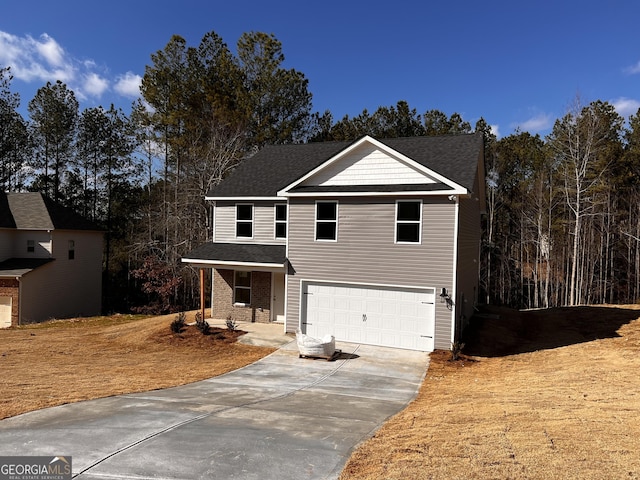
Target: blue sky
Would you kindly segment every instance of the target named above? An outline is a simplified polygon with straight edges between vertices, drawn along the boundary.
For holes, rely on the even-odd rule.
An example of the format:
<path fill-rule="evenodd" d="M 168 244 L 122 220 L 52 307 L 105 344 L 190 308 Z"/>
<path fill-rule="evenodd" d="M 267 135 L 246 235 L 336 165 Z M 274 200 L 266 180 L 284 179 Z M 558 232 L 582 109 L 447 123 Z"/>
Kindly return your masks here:
<path fill-rule="evenodd" d="M 503 137 L 518 128 L 546 136 L 556 119 L 562 116 L 578 94 L 584 104 L 594 100 L 610 101 L 625 118 L 640 109 L 640 4 L 636 0 L 584 1 L 544 0 L 535 2 L 499 1 L 343 1 L 327 0 L 319 2 L 286 1 L 140 0 L 99 2 L 70 0 L 62 2 L 24 0 L 5 2 L 0 11 L 0 66 L 12 66 L 12 90 L 21 94 L 21 112 L 45 81 L 60 79 L 76 92 L 82 108 L 113 103 L 128 112 L 151 54 L 164 48 L 173 33 L 183 36 L 190 45 L 197 46 L 205 32 L 216 31 L 232 49 L 243 32 L 260 31 L 274 34 L 282 42 L 286 68 L 297 68 L 308 78 L 315 111 L 332 111 L 335 120 L 405 100 L 420 113 L 434 108 L 450 115 L 456 111 L 473 124 L 482 116 Z"/>

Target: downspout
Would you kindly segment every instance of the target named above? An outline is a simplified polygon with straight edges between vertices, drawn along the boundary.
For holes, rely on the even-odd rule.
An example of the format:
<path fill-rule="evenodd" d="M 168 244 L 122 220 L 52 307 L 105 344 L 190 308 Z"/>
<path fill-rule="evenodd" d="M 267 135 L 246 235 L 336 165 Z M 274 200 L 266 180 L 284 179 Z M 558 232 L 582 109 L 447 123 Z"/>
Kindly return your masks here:
<path fill-rule="evenodd" d="M 214 315 L 214 290 L 215 292 L 214 284 L 215 278 L 214 269 L 212 266 L 211 271 L 211 286 L 210 303 L 211 319 Z M 211 241 L 214 242 L 215 240 L 215 229 L 216 225 L 215 220 L 216 207 L 216 203 L 217 202 L 213 201 L 211 211 Z"/>
<path fill-rule="evenodd" d="M 450 296 L 452 300 L 451 317 L 451 336 L 450 343 L 452 346 L 455 342 L 456 336 L 456 327 L 457 305 L 458 300 L 457 295 L 457 279 L 458 273 L 457 269 L 458 257 L 459 214 L 459 195 L 454 195 L 449 197 L 449 199 L 454 201 L 454 236 L 453 241 L 454 249 L 453 247 L 452 278 L 452 284 Z"/>
<path fill-rule="evenodd" d="M 200 283 L 200 298 L 201 320 L 203 321 L 206 319 L 205 312 L 205 271 L 204 267 L 199 269 Z"/>
<path fill-rule="evenodd" d="M 16 277 L 16 279 L 18 283 L 18 318 L 17 325 L 19 326 L 21 325 L 22 317 L 22 304 L 23 302 L 21 300 L 23 296 L 22 291 L 22 286 L 21 277 Z"/>
<path fill-rule="evenodd" d="M 283 333 L 287 333 L 288 315 L 288 286 L 290 266 L 289 259 L 289 244 L 291 228 L 290 230 L 291 207 L 290 200 L 288 197 L 286 202 L 287 208 L 287 217 L 285 246 L 284 277 L 284 312 Z M 302 297 L 302 290 L 300 285 L 298 297 L 299 306 L 302 304 L 301 295 Z M 301 328 L 300 323 L 297 328 Z"/>

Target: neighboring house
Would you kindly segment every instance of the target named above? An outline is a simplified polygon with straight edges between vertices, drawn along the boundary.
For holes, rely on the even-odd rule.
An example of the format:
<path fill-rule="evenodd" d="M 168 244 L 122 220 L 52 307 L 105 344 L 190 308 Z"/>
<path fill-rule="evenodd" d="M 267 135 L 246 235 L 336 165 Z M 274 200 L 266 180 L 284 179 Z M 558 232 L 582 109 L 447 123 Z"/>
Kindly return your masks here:
<path fill-rule="evenodd" d="M 182 262 L 213 270 L 212 317 L 251 321 L 281 321 L 286 332 L 302 331 L 317 338 L 329 333 L 338 340 L 418 350 L 450 349 L 473 312 L 478 295 L 481 215 L 485 210 L 483 139 L 481 134 L 428 137 L 416 137 L 379 140 L 366 136 L 354 142 L 332 142 L 267 147 L 242 162 L 230 176 L 210 191 L 206 198 L 213 203 L 213 240 L 185 256 Z"/>
<path fill-rule="evenodd" d="M 101 312 L 103 233 L 94 224 L 67 208 L 61 206 L 39 193 L 0 193 L 0 328 L 43 321 L 48 319 L 95 315 Z"/>

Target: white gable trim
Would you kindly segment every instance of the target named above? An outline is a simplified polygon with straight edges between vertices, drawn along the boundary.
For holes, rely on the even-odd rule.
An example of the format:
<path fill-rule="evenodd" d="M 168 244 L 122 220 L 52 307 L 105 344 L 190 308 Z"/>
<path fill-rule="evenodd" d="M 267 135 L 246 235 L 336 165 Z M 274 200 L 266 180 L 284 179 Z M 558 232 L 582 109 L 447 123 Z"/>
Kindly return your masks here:
<path fill-rule="evenodd" d="M 288 186 L 277 192 L 278 197 L 298 196 L 299 195 L 290 193 L 290 191 L 323 170 L 337 162 L 365 143 L 369 143 L 384 153 L 397 158 L 404 163 L 434 180 L 441 182 L 450 187 L 452 191 L 458 194 L 462 194 L 467 193 L 467 189 L 460 185 L 428 168 L 377 140 L 367 135 L 358 140 L 311 171 Z"/>

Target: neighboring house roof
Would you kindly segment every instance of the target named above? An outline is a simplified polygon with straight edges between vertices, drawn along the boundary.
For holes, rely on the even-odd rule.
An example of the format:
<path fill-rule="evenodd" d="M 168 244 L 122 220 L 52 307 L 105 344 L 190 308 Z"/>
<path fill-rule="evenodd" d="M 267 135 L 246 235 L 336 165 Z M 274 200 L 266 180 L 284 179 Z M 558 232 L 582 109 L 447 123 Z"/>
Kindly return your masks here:
<path fill-rule="evenodd" d="M 10 228 L 32 230 L 52 230 L 56 229 L 73 230 L 101 230 L 96 224 L 86 219 L 71 209 L 58 204 L 40 193 L 0 193 L 0 228 Z"/>
<path fill-rule="evenodd" d="M 7 195 L 0 191 L 0 228 L 16 228 L 16 224 L 10 209 L 8 201 Z"/>
<path fill-rule="evenodd" d="M 228 264 L 250 264 L 254 265 L 259 264 L 284 266 L 286 261 L 286 245 L 244 244 L 222 243 L 210 243 L 212 242 L 200 246 L 183 257 L 183 262 L 194 263 L 201 261 L 205 263 Z"/>
<path fill-rule="evenodd" d="M 207 198 L 236 197 L 248 196 L 255 197 L 277 197 L 279 191 L 295 182 L 360 140 L 354 142 L 330 142 L 288 145 L 267 146 L 251 157 L 242 161 L 229 177 L 209 191 Z M 394 138 L 377 140 L 381 143 L 427 168 L 472 191 L 477 169 L 478 155 L 482 148 L 483 139 L 480 133 L 472 134 Z M 396 185 L 388 188 L 392 191 L 413 191 L 418 189 L 414 185 L 400 188 Z M 374 191 L 383 191 L 379 185 Z M 428 189 L 435 188 L 430 183 Z M 330 191 L 338 191 L 333 186 Z M 323 190 L 306 190 L 316 192 Z"/>
<path fill-rule="evenodd" d="M 51 258 L 11 258 L 0 263 L 0 278 L 11 278 L 20 277 L 54 260 Z"/>

